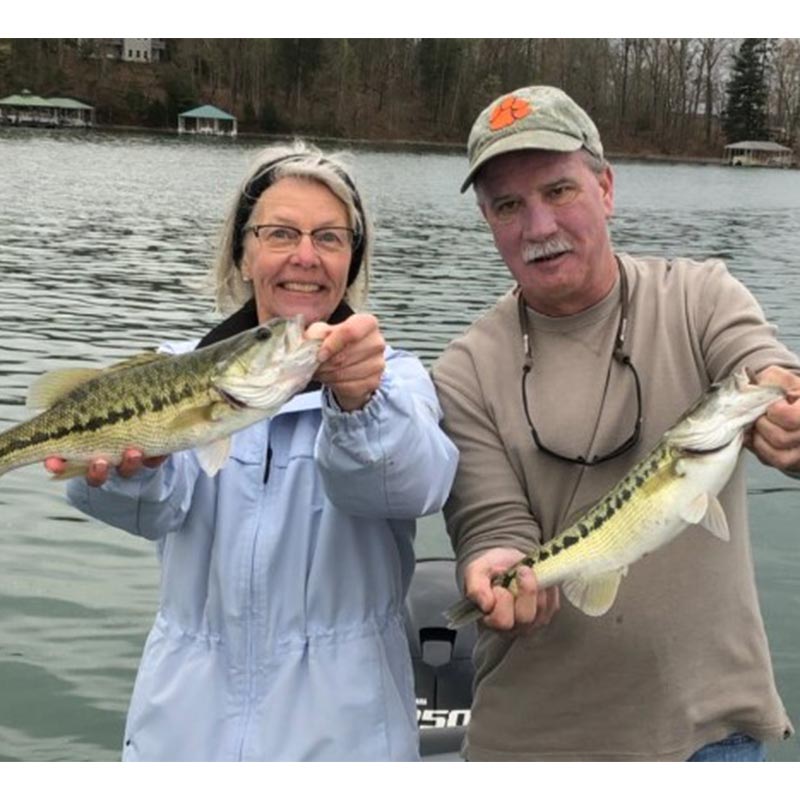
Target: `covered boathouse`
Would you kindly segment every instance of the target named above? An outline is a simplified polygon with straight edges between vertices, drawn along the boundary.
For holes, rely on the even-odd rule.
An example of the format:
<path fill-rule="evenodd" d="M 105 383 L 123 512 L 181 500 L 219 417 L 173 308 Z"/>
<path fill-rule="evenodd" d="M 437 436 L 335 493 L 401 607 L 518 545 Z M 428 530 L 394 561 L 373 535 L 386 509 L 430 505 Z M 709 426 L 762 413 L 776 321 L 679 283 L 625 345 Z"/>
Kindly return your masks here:
<path fill-rule="evenodd" d="M 178 134 L 185 134 L 228 135 L 233 137 L 237 136 L 237 118 L 211 105 L 205 105 L 183 113 L 178 116 Z"/>
<path fill-rule="evenodd" d="M 794 155 L 791 149 L 777 143 L 769 141 L 743 141 L 725 146 L 725 163 L 734 166 L 756 166 L 779 167 L 791 167 L 794 162 Z"/>
<path fill-rule="evenodd" d="M 76 128 L 93 127 L 95 123 L 95 108 L 72 98 L 45 98 L 35 95 L 28 90 L 24 90 L 18 94 L 0 99 L 0 124 L 41 127 L 69 127 Z"/>

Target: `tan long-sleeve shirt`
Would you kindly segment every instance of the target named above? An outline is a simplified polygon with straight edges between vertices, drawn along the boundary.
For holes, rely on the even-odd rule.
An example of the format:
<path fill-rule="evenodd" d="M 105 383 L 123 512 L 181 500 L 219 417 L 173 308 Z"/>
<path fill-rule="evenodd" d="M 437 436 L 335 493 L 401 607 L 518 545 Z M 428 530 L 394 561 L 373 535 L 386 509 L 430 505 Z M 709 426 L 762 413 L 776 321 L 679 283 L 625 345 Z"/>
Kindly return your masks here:
<path fill-rule="evenodd" d="M 475 694 L 465 753 L 470 760 L 683 760 L 702 746 L 739 730 L 763 740 L 787 736 L 792 728 L 777 692 L 756 591 L 748 526 L 744 467 L 742 462 L 719 497 L 728 518 L 732 541 L 724 543 L 695 526 L 631 567 L 608 614 L 588 618 L 565 600 L 551 624 L 521 637 L 482 629 L 475 652 Z M 509 293 L 446 350 L 432 370 L 445 414 L 444 427 L 460 450 L 459 470 L 445 515 L 460 567 L 486 548 L 506 546 L 529 550 L 532 542 L 549 540 L 611 487 L 640 459 L 710 383 L 745 365 L 757 371 L 773 363 L 796 370 L 800 363 L 778 340 L 753 296 L 717 261 L 638 259 L 619 255 L 629 283 L 630 307 L 627 348 L 643 382 L 643 432 L 638 447 L 601 466 L 586 468 L 558 461 L 536 449 L 526 421 L 521 396 L 523 349 L 515 294 Z M 534 364 L 527 386 L 530 415 L 545 446 L 565 454 L 590 456 L 608 452 L 624 441 L 635 423 L 636 405 L 633 377 L 611 357 L 620 311 L 619 286 L 597 305 L 572 317 L 549 318 L 527 309 Z"/>

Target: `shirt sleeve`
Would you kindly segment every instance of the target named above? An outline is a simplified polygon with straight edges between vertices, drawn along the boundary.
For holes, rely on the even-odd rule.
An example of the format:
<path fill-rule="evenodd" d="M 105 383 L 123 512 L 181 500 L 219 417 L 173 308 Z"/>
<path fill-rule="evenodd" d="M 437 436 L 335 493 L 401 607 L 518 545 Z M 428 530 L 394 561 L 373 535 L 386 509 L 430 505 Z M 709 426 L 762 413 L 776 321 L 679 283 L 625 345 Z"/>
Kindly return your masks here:
<path fill-rule="evenodd" d="M 142 468 L 133 478 L 122 478 L 114 470 L 102 487 L 91 487 L 84 478 L 74 478 L 68 482 L 66 494 L 69 503 L 87 515 L 113 526 L 150 540 L 157 540 L 169 533 L 180 529 L 190 508 L 194 484 L 199 472 L 199 463 L 188 451 L 174 454 L 156 469 Z"/>
<path fill-rule="evenodd" d="M 518 475 L 509 458 L 507 449 L 490 412 L 475 364 L 465 345 L 458 341 L 450 346 L 434 367 L 433 376 L 444 414 L 444 428 L 459 449 L 459 463 L 455 481 L 445 512 L 448 531 L 458 559 L 459 579 L 465 565 L 482 552 L 492 547 L 512 547 L 525 552 L 541 540 L 541 529 L 533 514 L 522 476 Z"/>
<path fill-rule="evenodd" d="M 429 375 L 417 358 L 401 351 L 388 350 L 385 371 L 377 391 L 364 408 L 353 412 L 342 412 L 328 390 L 323 391 L 322 422 L 315 446 L 315 456 L 327 496 L 334 505 L 356 516 L 402 519 L 416 518 L 440 510 L 448 496 L 457 463 L 457 451 L 440 427 L 441 409 Z"/>
<path fill-rule="evenodd" d="M 747 288 L 730 273 L 722 260 L 709 260 L 707 268 L 693 272 L 703 284 L 693 292 L 693 315 L 703 357 L 711 381 L 718 381 L 745 366 L 757 372 L 773 364 L 796 372 L 800 369 L 798 358 L 778 340 L 776 326 L 768 322 L 757 300 Z"/>

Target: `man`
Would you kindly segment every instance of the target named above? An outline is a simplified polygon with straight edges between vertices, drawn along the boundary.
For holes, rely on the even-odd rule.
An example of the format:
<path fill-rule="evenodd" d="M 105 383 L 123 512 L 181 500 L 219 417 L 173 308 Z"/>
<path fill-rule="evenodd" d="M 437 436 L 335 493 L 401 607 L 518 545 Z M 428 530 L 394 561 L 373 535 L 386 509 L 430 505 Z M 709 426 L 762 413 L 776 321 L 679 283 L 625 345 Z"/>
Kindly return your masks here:
<path fill-rule="evenodd" d="M 447 349 L 433 369 L 448 432 L 461 452 L 456 482 L 445 512 L 465 593 L 485 612 L 475 653 L 475 694 L 464 754 L 469 760 L 717 760 L 763 760 L 765 741 L 790 735 L 792 727 L 776 690 L 755 587 L 748 534 L 744 469 L 741 463 L 720 496 L 732 532 L 729 544 L 692 529 L 631 568 L 609 613 L 590 618 L 560 599 L 557 587 L 538 592 L 532 571 L 523 569 L 518 596 L 491 584 L 491 578 L 555 535 L 617 482 L 710 384 L 745 366 L 791 390 L 790 400 L 777 402 L 756 423 L 749 444 L 762 461 L 789 472 L 800 470 L 799 360 L 778 341 L 753 297 L 718 261 L 644 259 L 614 252 L 607 227 L 614 205 L 614 179 L 593 121 L 566 94 L 552 87 L 522 88 L 489 105 L 477 118 L 467 143 L 470 166 L 462 191 L 472 185 L 497 247 L 518 286 Z M 637 384 L 641 385 L 641 409 L 637 408 Z"/>

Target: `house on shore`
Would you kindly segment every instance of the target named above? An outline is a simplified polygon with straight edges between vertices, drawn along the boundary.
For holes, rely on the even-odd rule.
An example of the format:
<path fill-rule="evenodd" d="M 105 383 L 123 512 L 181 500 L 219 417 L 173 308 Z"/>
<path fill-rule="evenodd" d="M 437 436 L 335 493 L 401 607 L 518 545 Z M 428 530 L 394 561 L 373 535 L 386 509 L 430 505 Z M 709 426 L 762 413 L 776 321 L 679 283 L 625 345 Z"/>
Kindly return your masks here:
<path fill-rule="evenodd" d="M 217 135 L 228 135 L 233 137 L 237 136 L 237 118 L 211 105 L 205 105 L 185 112 L 178 115 L 178 133 Z"/>
<path fill-rule="evenodd" d="M 93 127 L 95 123 L 95 111 L 93 107 L 71 98 L 43 98 L 26 90 L 17 94 L 0 99 L 0 124 L 39 127 L 65 127 L 78 128 Z"/>
<path fill-rule="evenodd" d="M 725 163 L 734 166 L 791 167 L 794 162 L 794 154 L 791 149 L 771 141 L 743 141 L 725 146 Z"/>
<path fill-rule="evenodd" d="M 166 60 L 166 42 L 162 39 L 130 38 L 98 38 L 96 39 L 75 39 L 78 45 L 89 58 L 104 59 L 136 63 L 159 63 Z"/>

